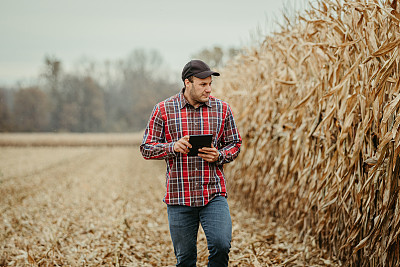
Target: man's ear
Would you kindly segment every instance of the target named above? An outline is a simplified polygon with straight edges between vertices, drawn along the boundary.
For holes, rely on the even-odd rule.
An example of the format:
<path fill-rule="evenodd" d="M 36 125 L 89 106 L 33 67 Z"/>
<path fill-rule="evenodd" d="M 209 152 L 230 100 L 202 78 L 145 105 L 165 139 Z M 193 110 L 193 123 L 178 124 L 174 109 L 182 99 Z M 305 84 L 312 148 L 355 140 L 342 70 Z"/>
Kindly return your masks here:
<path fill-rule="evenodd" d="M 188 87 L 189 86 L 191 82 L 187 79 L 184 80 L 185 87 Z"/>

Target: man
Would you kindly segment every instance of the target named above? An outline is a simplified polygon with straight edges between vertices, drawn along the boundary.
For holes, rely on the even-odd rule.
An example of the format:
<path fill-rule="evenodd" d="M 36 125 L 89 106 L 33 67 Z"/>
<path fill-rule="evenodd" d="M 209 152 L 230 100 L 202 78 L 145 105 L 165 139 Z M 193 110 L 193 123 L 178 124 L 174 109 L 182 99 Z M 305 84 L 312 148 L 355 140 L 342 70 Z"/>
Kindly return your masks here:
<path fill-rule="evenodd" d="M 223 170 L 223 164 L 233 161 L 238 156 L 242 140 L 236 126 L 230 106 L 225 102 L 211 96 L 212 76 L 220 76 L 218 72 L 212 71 L 207 64 L 199 60 L 192 60 L 183 67 L 182 78 L 185 87 L 177 94 L 157 104 L 154 108 L 147 126 L 140 149 L 144 159 L 163 159 L 167 162 L 166 183 L 166 193 L 163 200 L 167 205 L 170 233 L 178 266 L 196 266 L 197 254 L 196 246 L 199 223 L 201 224 L 206 236 L 209 252 L 209 266 L 228 266 L 232 229 L 232 224 L 227 200 L 226 183 Z M 189 142 L 189 135 L 213 134 L 212 146 L 200 148 L 198 156 L 188 156 L 187 154 L 192 146 Z"/>

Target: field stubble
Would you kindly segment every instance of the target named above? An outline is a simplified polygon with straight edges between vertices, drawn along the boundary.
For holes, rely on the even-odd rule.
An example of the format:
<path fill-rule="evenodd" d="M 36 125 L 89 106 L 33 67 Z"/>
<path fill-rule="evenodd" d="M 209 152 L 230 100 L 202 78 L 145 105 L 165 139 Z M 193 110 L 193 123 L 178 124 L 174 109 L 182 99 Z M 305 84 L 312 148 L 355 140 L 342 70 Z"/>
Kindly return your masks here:
<path fill-rule="evenodd" d="M 165 169 L 163 161 L 145 161 L 139 156 L 138 140 L 127 145 L 110 146 L 110 141 L 105 145 L 75 146 L 63 146 L 59 143 L 55 146 L 4 146 L 0 147 L 0 242 L 0 266 L 84 266 L 171 266 L 176 263 L 169 235 L 165 204 L 161 200 L 164 194 L 164 175 Z M 298 240 L 298 235 L 269 219 L 261 219 L 241 208 L 238 196 L 229 198 L 233 223 L 233 236 L 230 266 L 335 266 L 334 262 L 324 258 L 324 252 L 318 249 L 312 239 Z M 206 266 L 208 253 L 204 233 L 200 230 L 198 246 L 198 258 L 199 266 Z"/>

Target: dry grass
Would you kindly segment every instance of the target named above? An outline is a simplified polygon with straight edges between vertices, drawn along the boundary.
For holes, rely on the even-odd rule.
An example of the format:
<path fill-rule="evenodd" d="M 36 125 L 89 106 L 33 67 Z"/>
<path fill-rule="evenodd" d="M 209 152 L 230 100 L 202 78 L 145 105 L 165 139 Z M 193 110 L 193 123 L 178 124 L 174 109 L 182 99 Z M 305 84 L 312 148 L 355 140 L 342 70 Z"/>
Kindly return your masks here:
<path fill-rule="evenodd" d="M 165 164 L 161 161 L 146 161 L 142 159 L 137 146 L 74 146 L 70 147 L 58 144 L 53 147 L 0 147 L 0 250 L 0 266 L 173 266 L 175 262 L 172 244 L 170 240 L 165 204 L 161 201 L 164 194 L 164 180 Z M 233 199 L 229 198 L 233 223 L 233 237 L 230 266 L 338 266 L 335 262 L 327 258 L 324 252 L 318 249 L 315 240 L 310 236 L 300 240 L 296 231 L 292 231 L 274 221 L 256 217 L 244 209 Z M 205 237 L 201 230 L 199 237 L 198 254 L 199 266 L 206 266 L 208 254 Z"/>
<path fill-rule="evenodd" d="M 223 71 L 220 97 L 231 103 L 244 141 L 243 150 L 237 162 L 229 169 L 228 176 L 236 176 L 230 187 L 236 194 L 247 195 L 243 204 L 263 215 L 274 215 L 300 230 L 303 236 L 311 235 L 332 255 L 339 257 L 346 265 L 395 266 L 400 265 L 400 202 L 399 198 L 400 146 L 400 75 L 399 35 L 400 9 L 396 1 L 326 1 L 317 1 L 306 17 L 300 17 L 280 33 L 267 37 L 261 46 L 248 50 Z"/>

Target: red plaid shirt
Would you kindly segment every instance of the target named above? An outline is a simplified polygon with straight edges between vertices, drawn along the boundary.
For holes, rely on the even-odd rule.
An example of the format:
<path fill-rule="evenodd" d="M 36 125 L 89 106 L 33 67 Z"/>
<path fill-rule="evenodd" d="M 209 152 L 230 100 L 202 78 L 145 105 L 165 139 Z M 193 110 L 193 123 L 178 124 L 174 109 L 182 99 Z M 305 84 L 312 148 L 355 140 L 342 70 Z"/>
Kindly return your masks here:
<path fill-rule="evenodd" d="M 242 140 L 236 126 L 230 106 L 225 102 L 210 96 L 209 101 L 196 108 L 189 104 L 183 94 L 184 89 L 178 94 L 157 104 L 154 108 L 147 126 L 140 149 L 144 159 L 163 159 L 167 162 L 166 183 L 166 193 L 163 200 L 168 205 L 204 206 L 216 196 L 227 196 L 225 179 L 223 169 L 223 164 L 233 161 L 239 154 Z M 186 135 L 198 135 L 201 134 L 213 134 L 213 145 L 220 151 L 220 159 L 216 162 L 210 163 L 197 156 L 189 156 L 173 151 L 174 143 Z"/>

